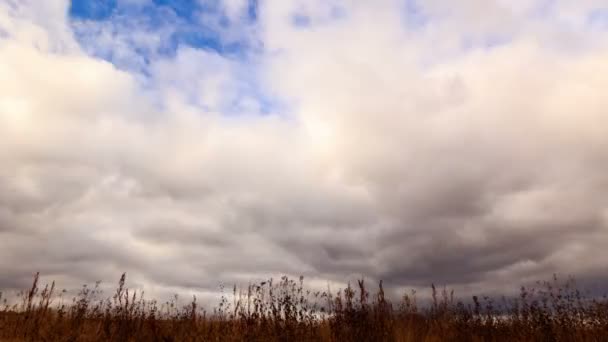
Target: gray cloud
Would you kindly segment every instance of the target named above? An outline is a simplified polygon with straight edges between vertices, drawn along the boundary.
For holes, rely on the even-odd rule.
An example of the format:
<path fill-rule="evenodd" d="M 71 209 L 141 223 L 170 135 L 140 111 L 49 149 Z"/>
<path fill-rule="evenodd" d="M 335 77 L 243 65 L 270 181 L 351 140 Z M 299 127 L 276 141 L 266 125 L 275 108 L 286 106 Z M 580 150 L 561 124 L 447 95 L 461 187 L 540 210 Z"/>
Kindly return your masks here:
<path fill-rule="evenodd" d="M 608 234 L 608 151 L 606 101 L 602 92 L 607 87 L 605 32 L 588 32 L 579 19 L 600 2 L 581 2 L 578 17 L 563 18 L 570 5 L 558 1 L 546 16 L 532 17 L 533 1 L 511 8 L 498 1 L 488 4 L 487 19 L 475 25 L 477 1 L 466 1 L 447 18 L 442 3 L 426 0 L 421 8 L 432 20 L 424 27 L 408 28 L 390 0 L 370 9 L 365 4 L 335 2 L 344 8 L 344 16 L 328 20 L 329 6 L 311 1 L 305 9 L 317 25 L 310 28 L 294 27 L 288 17 L 303 8 L 298 0 L 263 3 L 255 38 L 268 47 L 255 65 L 190 48 L 179 49 L 175 57 L 156 57 L 150 68 L 149 83 L 140 85 L 141 77 L 85 54 L 70 35 L 64 7 L 50 8 L 43 22 L 26 2 L 17 10 L 0 1 L 0 29 L 10 34 L 0 37 L 0 280 L 0 288 L 25 288 L 35 270 L 73 286 L 97 280 L 113 281 L 125 270 L 134 284 L 159 295 L 175 291 L 215 291 L 220 283 L 244 283 L 282 274 L 307 276 L 317 284 L 327 281 L 337 284 L 359 276 L 383 280 L 393 288 L 425 286 L 433 282 L 468 290 L 504 291 L 521 283 L 549 277 L 554 272 L 574 274 L 587 283 L 607 278 L 602 265 Z M 249 70 L 269 93 L 290 105 L 262 115 L 258 99 L 247 102 L 239 96 L 252 86 Z M 455 47 L 470 31 L 486 37 L 500 28 L 510 38 L 497 46 Z M 585 46 L 569 52 L 555 47 L 565 28 L 555 23 L 567 19 L 579 23 L 563 34 L 577 36 L 588 33 Z M 102 30 L 120 29 L 106 21 Z M 126 62 L 140 63 L 125 53 Z"/>

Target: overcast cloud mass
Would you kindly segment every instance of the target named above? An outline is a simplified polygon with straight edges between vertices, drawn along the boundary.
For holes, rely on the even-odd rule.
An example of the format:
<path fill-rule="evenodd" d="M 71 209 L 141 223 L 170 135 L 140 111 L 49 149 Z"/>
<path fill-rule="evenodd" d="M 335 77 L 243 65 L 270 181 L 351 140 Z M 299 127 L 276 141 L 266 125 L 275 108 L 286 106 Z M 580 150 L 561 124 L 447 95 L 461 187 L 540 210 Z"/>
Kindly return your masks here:
<path fill-rule="evenodd" d="M 149 0 L 73 1 L 0 0 L 0 289 L 25 287 L 36 270 L 68 287 L 99 280 L 113 282 L 126 270 L 131 284 L 155 293 L 216 290 L 220 283 L 248 282 L 279 275 L 305 275 L 313 284 L 340 283 L 359 276 L 383 280 L 393 288 L 426 286 L 432 282 L 462 289 L 501 289 L 560 273 L 595 282 L 607 279 L 608 231 L 608 6 L 605 0 L 417 0 L 287 0 L 155 1 Z"/>

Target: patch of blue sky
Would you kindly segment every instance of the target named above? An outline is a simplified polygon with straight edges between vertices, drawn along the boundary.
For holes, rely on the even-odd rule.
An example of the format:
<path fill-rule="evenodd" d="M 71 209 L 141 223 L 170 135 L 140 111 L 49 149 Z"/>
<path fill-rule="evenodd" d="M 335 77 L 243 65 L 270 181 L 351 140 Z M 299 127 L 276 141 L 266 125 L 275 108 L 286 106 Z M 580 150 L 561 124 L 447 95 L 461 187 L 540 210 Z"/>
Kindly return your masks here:
<path fill-rule="evenodd" d="M 196 0 L 153 0 L 153 4 L 157 7 L 165 7 L 169 8 L 179 17 L 188 22 L 195 23 L 197 14 L 201 10 L 214 10 L 218 7 L 216 1 L 212 2 L 208 1 L 201 4 Z M 147 6 L 148 10 L 153 7 Z"/>
<path fill-rule="evenodd" d="M 74 0 L 70 8 L 71 23 L 77 39 L 86 51 L 93 56 L 107 60 L 121 69 L 134 73 L 144 87 L 153 90 L 154 86 L 150 68 L 156 59 L 174 58 L 181 46 L 211 51 L 240 64 L 251 71 L 238 76 L 240 85 L 235 96 L 221 103 L 219 108 L 213 108 L 231 116 L 237 116 L 241 113 L 254 112 L 260 115 L 276 114 L 287 107 L 280 101 L 263 90 L 255 75 L 257 56 L 263 51 L 260 45 L 246 37 L 227 40 L 222 33 L 222 29 L 230 29 L 230 25 L 255 25 L 257 20 L 258 0 L 249 0 L 247 9 L 237 23 L 230 22 L 217 0 L 202 2 L 194 0 L 155 0 L 145 3 L 98 0 Z M 187 101 L 204 109 L 204 99 L 191 98 Z"/>
<path fill-rule="evenodd" d="M 112 54 L 100 53 L 104 50 L 96 48 L 97 41 L 90 34 L 90 27 L 96 25 L 109 27 L 113 35 L 120 36 L 132 46 L 134 51 L 141 53 L 144 60 L 152 60 L 157 56 L 162 57 L 171 56 L 175 54 L 180 45 L 185 45 L 202 49 L 212 50 L 220 54 L 245 58 L 249 52 L 249 43 L 246 39 L 225 41 L 219 31 L 232 25 L 221 9 L 217 1 L 199 2 L 195 0 L 155 0 L 144 5 L 132 5 L 124 4 L 115 0 L 74 0 L 70 8 L 70 15 L 73 24 L 86 21 L 87 25 L 73 25 L 76 37 L 86 50 L 101 58 L 107 59 L 111 62 L 119 62 L 112 59 Z M 156 37 L 160 39 L 155 51 L 150 51 L 150 46 L 140 46 L 136 40 L 129 37 L 142 32 Z M 245 25 L 252 25 L 257 15 L 257 0 L 250 0 Z M 207 23 L 200 18 L 204 16 L 213 17 L 213 23 Z M 234 25 L 243 25 L 242 22 Z"/>
<path fill-rule="evenodd" d="M 247 13 L 249 22 L 252 23 L 257 21 L 258 17 L 258 13 L 259 5 L 258 0 L 249 0 L 248 3 Z"/>
<path fill-rule="evenodd" d="M 113 12 L 117 6 L 117 0 L 73 0 L 70 6 L 69 13 L 71 17 L 76 18 L 94 20 L 103 20 L 111 16 Z"/>

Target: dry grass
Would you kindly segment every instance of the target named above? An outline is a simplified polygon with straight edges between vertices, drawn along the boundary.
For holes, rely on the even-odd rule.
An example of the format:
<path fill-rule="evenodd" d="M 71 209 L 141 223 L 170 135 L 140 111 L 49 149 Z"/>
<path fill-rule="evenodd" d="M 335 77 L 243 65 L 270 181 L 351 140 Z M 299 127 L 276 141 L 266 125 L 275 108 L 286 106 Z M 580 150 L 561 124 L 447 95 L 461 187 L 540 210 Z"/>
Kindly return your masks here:
<path fill-rule="evenodd" d="M 522 288 L 519 297 L 499 300 L 474 297 L 465 302 L 457 300 L 446 290 L 438 291 L 433 285 L 428 305 L 418 306 L 415 294 L 404 295 L 398 303 L 392 303 L 385 297 L 382 283 L 373 295 L 368 292 L 363 281 L 334 293 L 306 291 L 301 277 L 297 282 L 284 277 L 278 282 L 269 281 L 250 286 L 242 291 L 235 289 L 231 296 L 224 296 L 213 310 L 208 312 L 198 306 L 195 297 L 187 306 L 179 307 L 175 300 L 163 303 L 143 299 L 143 294 L 125 288 L 125 274 L 121 278 L 115 293 L 110 298 L 100 299 L 98 287 L 83 287 L 79 294 L 67 305 L 61 304 L 54 283 L 40 289 L 37 274 L 31 288 L 19 294 L 19 304 L 9 305 L 5 299 L 0 314 L 0 341 L 277 341 L 608 341 L 608 299 L 587 297 L 575 288 L 573 280 L 560 283 L 555 279 L 551 282 L 539 283 L 538 288 Z"/>

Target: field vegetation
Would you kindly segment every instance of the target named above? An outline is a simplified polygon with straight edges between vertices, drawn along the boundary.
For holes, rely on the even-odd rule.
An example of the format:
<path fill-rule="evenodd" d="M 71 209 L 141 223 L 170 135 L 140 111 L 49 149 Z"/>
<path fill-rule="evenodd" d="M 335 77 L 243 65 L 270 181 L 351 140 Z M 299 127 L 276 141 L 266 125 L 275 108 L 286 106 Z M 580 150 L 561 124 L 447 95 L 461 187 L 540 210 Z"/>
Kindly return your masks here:
<path fill-rule="evenodd" d="M 518 296 L 507 298 L 474 297 L 459 300 L 453 292 L 431 286 L 426 297 L 419 298 L 414 291 L 404 294 L 399 300 L 391 301 L 385 296 L 382 281 L 371 293 L 363 280 L 334 293 L 309 291 L 305 288 L 302 278 L 295 280 L 284 277 L 277 281 L 271 280 L 252 285 L 223 296 L 214 309 L 206 310 L 199 306 L 195 297 L 186 305 L 178 305 L 177 298 L 166 302 L 145 299 L 142 292 L 127 289 L 123 274 L 113 295 L 106 298 L 100 295 L 99 286 L 83 287 L 77 296 L 67 303 L 58 299 L 62 294 L 54 284 L 40 286 L 37 274 L 31 288 L 19 294 L 17 304 L 5 298 L 0 300 L 4 303 L 0 311 L 0 341 L 608 341 L 608 299 L 586 295 L 577 289 L 573 280 L 559 282 L 556 278 L 532 288 L 521 287 Z"/>

